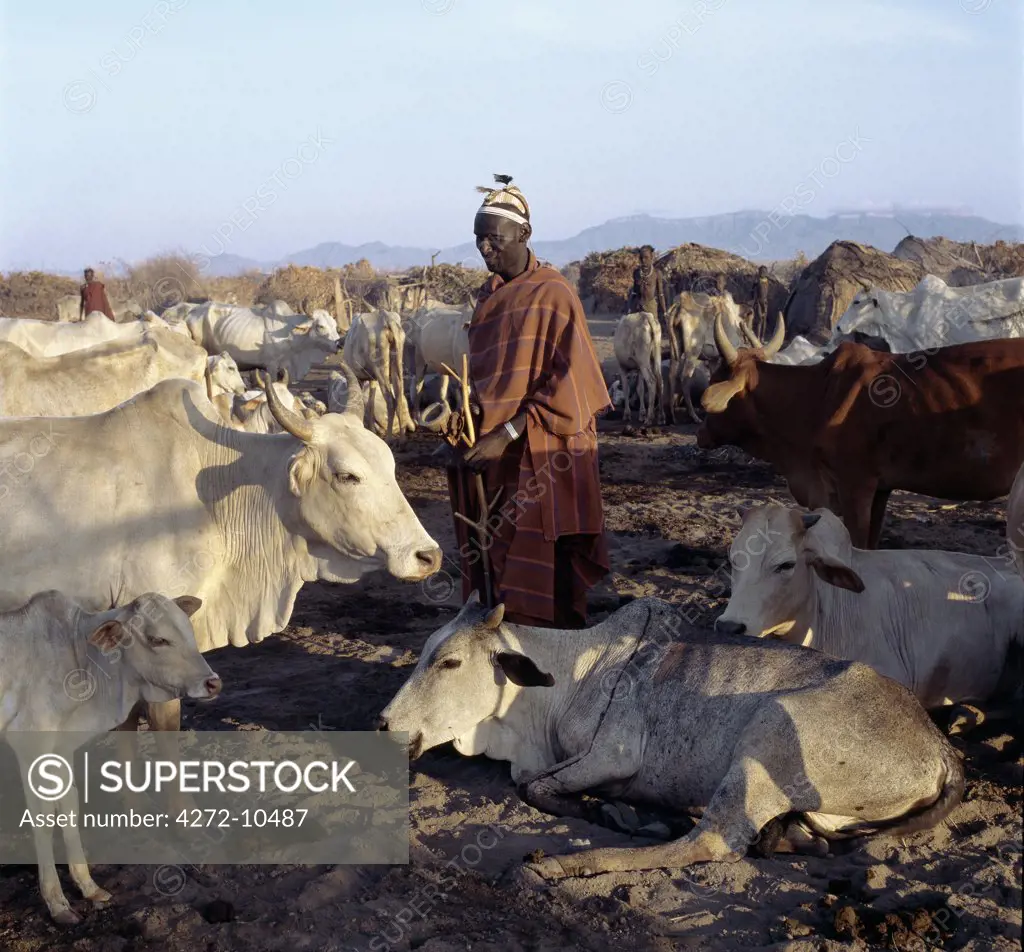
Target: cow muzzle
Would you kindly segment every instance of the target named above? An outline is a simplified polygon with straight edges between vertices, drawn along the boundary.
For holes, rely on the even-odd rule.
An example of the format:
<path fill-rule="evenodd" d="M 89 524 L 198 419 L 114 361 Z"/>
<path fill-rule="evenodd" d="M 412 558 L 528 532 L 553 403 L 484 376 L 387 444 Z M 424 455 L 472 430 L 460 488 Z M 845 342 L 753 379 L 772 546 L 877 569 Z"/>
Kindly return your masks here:
<path fill-rule="evenodd" d="M 222 680 L 215 672 L 211 672 L 211 675 L 204 680 L 199 687 L 189 693 L 191 697 L 196 698 L 202 701 L 210 701 L 217 697 L 221 692 L 223 684 Z"/>
<path fill-rule="evenodd" d="M 746 627 L 745 623 L 726 620 L 720 618 L 715 621 L 714 627 L 717 632 L 726 635 L 742 635 L 746 633 Z"/>

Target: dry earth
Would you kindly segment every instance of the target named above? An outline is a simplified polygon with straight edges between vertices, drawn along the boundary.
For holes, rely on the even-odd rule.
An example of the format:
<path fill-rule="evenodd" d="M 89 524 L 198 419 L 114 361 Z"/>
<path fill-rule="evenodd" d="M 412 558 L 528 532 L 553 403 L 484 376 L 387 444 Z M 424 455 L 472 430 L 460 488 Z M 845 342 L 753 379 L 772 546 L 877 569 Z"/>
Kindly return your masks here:
<path fill-rule="evenodd" d="M 190 952 L 420 949 L 429 952 L 456 950 L 784 950 L 893 949 L 1018 950 L 1021 936 L 1021 725 L 1008 730 L 981 727 L 966 746 L 968 790 L 947 824 L 901 841 L 885 836 L 858 843 L 827 858 L 748 858 L 737 863 L 570 879 L 537 892 L 511 883 L 508 873 L 535 849 L 554 854 L 586 846 L 626 844 L 629 837 L 585 822 L 552 818 L 521 803 L 510 784 L 508 764 L 459 756 L 449 746 L 427 753 L 411 769 L 412 862 L 407 866 L 215 866 L 176 868 L 95 866 L 96 880 L 116 894 L 111 907 L 95 912 L 81 902 L 62 868 L 67 895 L 86 921 L 70 930 L 52 925 L 38 895 L 35 867 L 0 865 L 0 949 L 12 952 Z M 350 588 L 317 583 L 304 587 L 288 630 L 248 649 L 225 649 L 209 658 L 225 679 L 225 694 L 212 705 L 185 704 L 185 727 L 206 730 L 366 730 L 403 682 L 427 636 L 457 610 L 458 592 L 445 585 L 411 586 L 377 574 Z M 602 422 L 601 465 L 614 572 L 591 596 L 593 621 L 632 596 L 651 594 L 678 604 L 692 599 L 710 621 L 728 595 L 715 576 L 738 521 L 737 506 L 789 498 L 769 467 L 732 450 L 702 453 L 694 446 L 693 427 L 629 438 L 615 422 Z M 882 546 L 995 553 L 1004 539 L 1003 503 L 944 506 L 936 500 L 895 493 Z M 396 453 L 402 487 L 428 530 L 452 553 L 454 534 L 434 442 L 417 436 Z M 611 352 L 607 339 L 597 341 L 602 358 Z"/>

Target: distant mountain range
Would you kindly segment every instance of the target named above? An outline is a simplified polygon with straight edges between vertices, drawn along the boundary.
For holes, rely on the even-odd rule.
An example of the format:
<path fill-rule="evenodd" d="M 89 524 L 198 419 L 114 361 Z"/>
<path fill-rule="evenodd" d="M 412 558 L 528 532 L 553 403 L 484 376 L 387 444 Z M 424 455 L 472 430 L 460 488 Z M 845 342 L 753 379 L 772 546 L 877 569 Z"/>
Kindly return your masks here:
<path fill-rule="evenodd" d="M 959 241 L 974 241 L 987 244 L 997 240 L 1024 241 L 1024 226 L 999 224 L 980 217 L 942 212 L 900 210 L 887 213 L 853 212 L 818 218 L 799 214 L 787 219 L 767 212 L 754 211 L 676 219 L 637 215 L 607 221 L 564 240 L 535 240 L 531 244 L 539 257 L 561 267 L 592 252 L 650 243 L 660 252 L 681 244 L 691 242 L 726 250 L 757 262 L 791 258 L 802 252 L 813 259 L 836 240 L 845 239 L 891 251 L 908 233 L 923 238 L 940 236 Z M 392 246 L 377 241 L 359 245 L 325 242 L 274 261 L 259 261 L 226 253 L 212 259 L 204 272 L 212 276 L 230 276 L 252 269 L 268 272 L 287 264 L 306 265 L 324 268 L 339 267 L 365 258 L 378 270 L 401 270 L 430 263 L 432 254 L 438 251 L 436 262 L 462 263 L 469 267 L 483 266 L 473 241 L 444 249 Z"/>
<path fill-rule="evenodd" d="M 983 218 L 944 210 L 897 210 L 890 212 L 854 212 L 834 214 L 824 219 L 798 214 L 787 219 L 770 212 L 749 211 L 689 218 L 663 218 L 642 214 L 613 219 L 581 231 L 573 237 L 557 240 L 535 240 L 530 243 L 540 258 L 560 267 L 593 252 L 649 243 L 660 253 L 685 243 L 696 243 L 724 250 L 760 262 L 794 258 L 801 251 L 812 260 L 836 240 L 850 240 L 891 252 L 908 233 L 920 238 L 937 237 L 988 244 L 997 240 L 1024 241 L 1024 226 L 999 224 Z M 324 268 L 339 267 L 365 258 L 378 270 L 397 271 L 430 263 L 432 254 L 438 253 L 435 261 L 483 267 L 473 241 L 445 249 L 388 245 L 378 241 L 356 245 L 328 241 L 269 262 L 226 253 L 210 259 L 202 271 L 207 276 L 232 276 L 251 270 L 270 272 L 287 264 L 306 265 Z M 78 278 L 80 270 L 62 272 Z"/>

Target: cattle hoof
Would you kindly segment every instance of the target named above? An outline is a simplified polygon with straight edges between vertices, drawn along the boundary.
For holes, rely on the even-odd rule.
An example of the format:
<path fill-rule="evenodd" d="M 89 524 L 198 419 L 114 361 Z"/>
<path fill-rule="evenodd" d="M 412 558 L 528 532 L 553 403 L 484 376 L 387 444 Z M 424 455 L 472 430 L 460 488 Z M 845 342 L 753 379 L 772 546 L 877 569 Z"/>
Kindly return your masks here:
<path fill-rule="evenodd" d="M 85 897 L 96 908 L 102 908 L 112 900 L 112 895 L 107 891 L 101 888 L 97 888 L 95 892 Z"/>
<path fill-rule="evenodd" d="M 536 889 L 546 886 L 546 879 L 528 864 L 523 864 L 511 869 L 508 878 L 510 885 L 525 889 Z"/>
<path fill-rule="evenodd" d="M 534 862 L 525 864 L 525 868 L 531 871 L 546 880 L 551 879 L 558 879 L 565 878 L 575 874 L 566 870 L 556 857 L 545 857 Z"/>
<path fill-rule="evenodd" d="M 76 925 L 82 922 L 82 918 L 69 907 L 62 907 L 50 911 L 54 921 L 62 925 Z"/>

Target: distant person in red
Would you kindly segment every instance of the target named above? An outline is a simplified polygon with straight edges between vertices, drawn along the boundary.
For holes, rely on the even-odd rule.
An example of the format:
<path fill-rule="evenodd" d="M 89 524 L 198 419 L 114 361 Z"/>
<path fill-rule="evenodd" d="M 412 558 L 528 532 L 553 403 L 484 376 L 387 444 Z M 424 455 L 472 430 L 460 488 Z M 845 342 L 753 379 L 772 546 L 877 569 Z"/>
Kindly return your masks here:
<path fill-rule="evenodd" d="M 81 287 L 80 320 L 93 311 L 99 311 L 105 314 L 110 320 L 114 321 L 115 317 L 107 296 L 104 284 L 95 279 L 93 269 L 89 268 L 84 271 L 85 282 Z"/>

